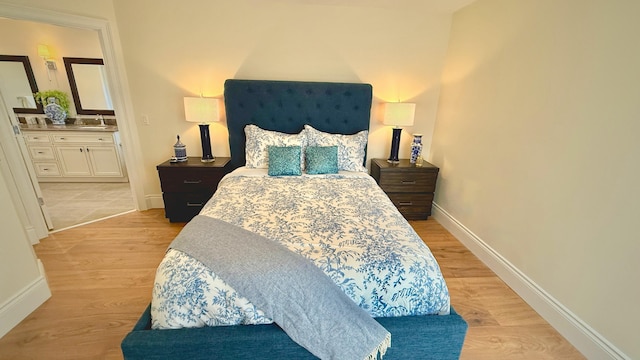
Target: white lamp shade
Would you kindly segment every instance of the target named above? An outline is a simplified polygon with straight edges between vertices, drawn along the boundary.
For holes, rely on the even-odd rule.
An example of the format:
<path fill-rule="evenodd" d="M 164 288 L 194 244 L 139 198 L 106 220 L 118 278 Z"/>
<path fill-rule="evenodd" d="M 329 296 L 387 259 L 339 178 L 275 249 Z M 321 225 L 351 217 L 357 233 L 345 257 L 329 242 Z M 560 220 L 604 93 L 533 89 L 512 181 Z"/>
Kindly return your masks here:
<path fill-rule="evenodd" d="M 219 100 L 214 98 L 192 97 L 185 97 L 184 99 L 185 117 L 186 121 L 202 123 L 216 122 L 219 121 Z"/>
<path fill-rule="evenodd" d="M 384 115 L 383 122 L 385 125 L 402 126 L 412 126 L 414 123 L 415 103 L 386 103 L 384 106 Z"/>

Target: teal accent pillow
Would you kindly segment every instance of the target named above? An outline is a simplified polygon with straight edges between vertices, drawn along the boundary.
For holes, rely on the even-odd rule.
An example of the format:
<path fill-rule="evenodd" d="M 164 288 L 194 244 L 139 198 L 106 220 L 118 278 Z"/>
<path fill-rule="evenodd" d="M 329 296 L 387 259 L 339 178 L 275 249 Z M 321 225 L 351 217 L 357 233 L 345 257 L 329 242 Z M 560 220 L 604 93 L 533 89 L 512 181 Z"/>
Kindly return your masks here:
<path fill-rule="evenodd" d="M 302 174 L 300 161 L 301 157 L 301 146 L 268 146 L 268 176 L 299 176 Z"/>
<path fill-rule="evenodd" d="M 305 153 L 306 161 L 306 170 L 307 174 L 333 174 L 338 173 L 338 146 L 308 146 Z"/>

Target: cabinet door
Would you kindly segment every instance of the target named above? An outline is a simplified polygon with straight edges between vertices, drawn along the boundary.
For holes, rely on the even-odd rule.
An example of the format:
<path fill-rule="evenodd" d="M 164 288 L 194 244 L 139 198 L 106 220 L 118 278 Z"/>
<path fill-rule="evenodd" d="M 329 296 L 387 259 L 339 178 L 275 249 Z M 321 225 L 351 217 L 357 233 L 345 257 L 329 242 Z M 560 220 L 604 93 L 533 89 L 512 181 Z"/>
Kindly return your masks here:
<path fill-rule="evenodd" d="M 86 154 L 86 148 L 82 146 L 57 146 L 56 151 L 57 151 L 63 174 L 66 176 L 91 176 L 91 171 L 88 157 Z"/>
<path fill-rule="evenodd" d="M 112 176 L 119 177 L 123 175 L 116 149 L 112 146 L 106 146 L 102 147 L 98 146 L 86 146 L 86 152 L 89 158 L 93 175 L 98 176 Z"/>

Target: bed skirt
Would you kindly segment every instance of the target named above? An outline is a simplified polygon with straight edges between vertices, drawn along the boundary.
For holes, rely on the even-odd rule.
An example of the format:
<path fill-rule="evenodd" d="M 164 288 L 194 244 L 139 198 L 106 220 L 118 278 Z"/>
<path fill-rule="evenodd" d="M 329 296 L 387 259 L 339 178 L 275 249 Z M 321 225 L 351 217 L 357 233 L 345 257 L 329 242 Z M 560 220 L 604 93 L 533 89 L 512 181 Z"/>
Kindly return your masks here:
<path fill-rule="evenodd" d="M 144 312 L 132 330 L 123 340 L 121 346 L 125 360 L 183 359 L 316 359 L 313 355 L 293 341 L 276 324 L 260 325 L 245 325 L 178 329 L 174 330 L 151 330 L 150 305 Z M 387 350 L 384 360 L 405 359 L 432 359 L 436 360 L 459 359 L 462 347 L 468 326 L 464 319 L 451 308 L 450 315 L 411 316 L 375 319 L 392 334 L 392 347 Z"/>

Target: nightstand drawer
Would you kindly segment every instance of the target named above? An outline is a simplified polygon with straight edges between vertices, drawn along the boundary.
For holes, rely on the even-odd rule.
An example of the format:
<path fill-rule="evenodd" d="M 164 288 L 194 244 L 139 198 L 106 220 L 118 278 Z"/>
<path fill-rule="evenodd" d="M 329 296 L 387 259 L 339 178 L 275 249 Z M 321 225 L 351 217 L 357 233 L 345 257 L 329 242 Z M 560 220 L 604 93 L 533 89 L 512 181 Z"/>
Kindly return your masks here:
<path fill-rule="evenodd" d="M 431 214 L 431 210 L 433 198 L 433 194 L 411 194 L 393 193 L 388 195 L 391 200 L 405 218 L 414 220 L 419 219 L 426 219 Z"/>
<path fill-rule="evenodd" d="M 171 219 L 171 221 L 188 221 L 200 212 L 206 202 L 210 199 L 214 192 L 205 193 L 201 192 L 190 193 L 192 192 L 187 192 L 185 193 L 163 193 L 163 198 L 165 205 L 165 213 L 166 217 Z"/>
<path fill-rule="evenodd" d="M 437 176 L 437 172 L 408 172 L 402 171 L 386 172 L 382 171 L 380 175 L 379 184 L 382 189 L 387 193 L 402 192 L 434 192 Z"/>
<path fill-rule="evenodd" d="M 159 169 L 162 191 L 165 192 L 215 192 L 217 185 L 225 174 L 221 171 L 203 171 L 200 169 L 178 169 L 181 171 L 172 171 L 175 169 Z"/>

